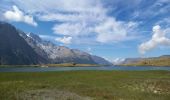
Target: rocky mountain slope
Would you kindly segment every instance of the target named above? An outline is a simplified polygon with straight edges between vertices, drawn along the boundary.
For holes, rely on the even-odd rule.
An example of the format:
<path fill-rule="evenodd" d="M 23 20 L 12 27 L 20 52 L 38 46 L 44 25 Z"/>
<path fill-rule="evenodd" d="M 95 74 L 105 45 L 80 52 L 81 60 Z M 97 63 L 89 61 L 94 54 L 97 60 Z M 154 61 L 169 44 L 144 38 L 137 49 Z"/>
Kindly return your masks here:
<path fill-rule="evenodd" d="M 63 46 L 58 46 L 49 41 L 45 41 L 41 39 L 38 35 L 32 33 L 28 33 L 27 35 L 23 32 L 20 31 L 20 36 L 24 38 L 31 47 L 34 48 L 34 49 L 37 53 L 38 54 L 43 57 L 46 58 L 47 58 L 48 61 L 50 61 L 50 63 L 71 63 L 75 62 L 73 63 L 86 64 L 99 64 L 106 65 L 110 65 L 112 64 L 103 58 L 96 56 L 91 55 L 85 52 L 75 49 L 71 49 L 67 47 Z"/>
<path fill-rule="evenodd" d="M 31 46 L 27 44 L 27 43 L 23 38 L 19 36 L 18 31 L 17 32 L 16 28 L 9 24 L 8 23 L 0 22 L 0 64 L 6 64 L 10 65 L 17 64 L 15 65 L 25 64 L 25 65 L 29 64 L 46 63 L 46 60 L 43 58 L 37 55 L 37 54 Z"/>
<path fill-rule="evenodd" d="M 85 52 L 79 50 L 73 49 L 68 48 L 64 46 L 58 46 L 49 41 L 45 41 L 41 39 L 38 35 L 31 33 L 29 33 L 27 34 L 22 31 L 17 29 L 13 26 L 7 23 L 3 22 L 1 22 L 0 25 L 0 58 L 1 62 L 0 64 L 42 64 L 40 63 L 48 64 L 69 63 L 88 64 L 94 64 L 111 65 L 111 63 L 104 59 L 100 57 L 91 55 Z"/>
<path fill-rule="evenodd" d="M 42 40 L 39 36 L 32 33 L 30 33 L 26 35 L 24 34 L 26 33 L 20 32 L 20 36 L 22 36 L 27 42 L 37 53 L 38 54 L 43 57 L 48 59 L 47 60 L 51 63 L 70 63 L 74 62 L 74 63 L 91 64 L 97 64 L 91 57 L 91 55 L 85 52 L 79 51 L 80 50 L 70 49 L 69 48 L 62 46 L 57 46 L 54 44 L 48 41 L 46 41 Z"/>

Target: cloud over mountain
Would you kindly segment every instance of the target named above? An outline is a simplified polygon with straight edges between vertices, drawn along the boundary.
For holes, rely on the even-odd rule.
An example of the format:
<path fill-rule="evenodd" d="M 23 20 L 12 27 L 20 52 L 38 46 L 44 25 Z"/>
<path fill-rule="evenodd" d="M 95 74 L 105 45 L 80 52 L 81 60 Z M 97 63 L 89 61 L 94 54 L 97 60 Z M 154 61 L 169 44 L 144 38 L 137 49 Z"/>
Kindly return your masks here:
<path fill-rule="evenodd" d="M 132 33 L 132 30 L 137 26 L 136 22 L 128 21 L 120 21 L 114 17 L 110 17 L 108 13 L 109 13 L 109 9 L 106 7 L 104 7 L 102 0 L 64 0 L 50 1 L 42 0 L 38 2 L 38 1 L 31 0 L 27 1 L 19 0 L 15 0 L 16 5 L 20 7 L 24 12 L 32 15 L 36 17 L 38 20 L 43 21 L 52 22 L 56 23 L 53 27 L 52 29 L 54 33 L 60 35 L 61 37 L 62 38 L 67 37 L 71 37 L 75 40 L 76 39 L 81 39 L 78 37 L 83 37 L 86 39 L 90 37 L 93 38 L 94 43 L 95 42 L 104 43 L 108 43 L 118 41 L 126 40 L 126 38 L 130 35 L 127 33 Z M 131 22 L 136 23 L 135 25 L 130 27 L 128 26 Z M 20 21 L 27 22 L 23 16 L 21 21 L 21 18 Z M 31 18 L 33 17 L 28 17 Z"/>
<path fill-rule="evenodd" d="M 152 26 L 156 25 L 160 25 L 163 29 L 160 30 L 167 30 L 170 25 L 170 0 L 107 0 L 39 0 L 41 1 L 33 0 L 0 0 L 0 16 L 4 16 L 6 13 L 6 18 L 0 18 L 1 21 L 6 21 L 10 22 L 18 28 L 24 29 L 24 31 L 36 33 L 46 40 L 50 40 L 59 45 L 66 45 L 70 47 L 85 50 L 89 47 L 94 47 L 91 53 L 96 54 L 101 54 L 106 57 L 111 58 L 110 56 L 117 58 L 124 58 L 123 52 L 130 52 L 125 56 L 132 56 L 134 57 L 139 56 L 138 48 L 139 44 L 150 37 L 151 30 Z M 165 52 L 169 54 L 169 46 L 163 50 L 164 46 L 162 44 L 156 45 L 152 41 L 148 42 L 143 46 L 139 47 L 142 49 L 139 51 L 144 53 L 152 49 L 151 46 L 147 47 L 149 43 L 155 48 L 156 48 L 154 52 L 150 52 L 149 55 L 153 55 L 158 56 Z M 38 27 L 27 27 L 22 23 L 27 23 L 28 25 L 32 25 L 36 26 L 37 22 Z M 170 34 L 166 34 L 166 38 L 170 37 Z M 15 9 L 13 8 L 15 4 Z"/>
<path fill-rule="evenodd" d="M 64 44 L 70 44 L 72 40 L 72 37 L 64 37 L 62 38 L 56 38 L 55 40 Z"/>

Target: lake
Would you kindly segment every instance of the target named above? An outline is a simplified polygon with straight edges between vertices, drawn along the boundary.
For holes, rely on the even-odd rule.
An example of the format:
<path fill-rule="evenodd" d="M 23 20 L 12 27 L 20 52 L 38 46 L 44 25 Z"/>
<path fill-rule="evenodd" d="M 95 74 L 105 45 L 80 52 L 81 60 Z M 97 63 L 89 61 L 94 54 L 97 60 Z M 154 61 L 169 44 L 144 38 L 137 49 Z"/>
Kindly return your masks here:
<path fill-rule="evenodd" d="M 49 67 L 45 68 L 39 67 L 22 67 L 24 68 L 18 67 L 11 67 L 13 68 L 8 67 L 0 68 L 0 72 L 42 72 L 57 71 L 73 71 L 88 70 L 99 70 L 110 71 L 115 70 L 130 71 L 140 71 L 155 70 L 163 70 L 170 71 L 170 67 L 153 67 L 149 66 L 137 67 L 127 66 L 129 67 L 121 66 L 104 66 L 102 67 Z"/>

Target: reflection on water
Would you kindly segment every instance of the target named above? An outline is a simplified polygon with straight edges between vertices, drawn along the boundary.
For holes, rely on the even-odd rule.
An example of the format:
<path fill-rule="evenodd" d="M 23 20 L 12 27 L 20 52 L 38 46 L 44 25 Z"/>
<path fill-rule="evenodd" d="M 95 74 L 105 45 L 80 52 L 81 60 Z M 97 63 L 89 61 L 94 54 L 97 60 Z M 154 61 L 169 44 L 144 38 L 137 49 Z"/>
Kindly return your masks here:
<path fill-rule="evenodd" d="M 145 67 L 147 66 L 143 67 L 145 66 L 141 67 L 132 67 L 128 66 L 130 67 L 118 66 L 108 66 L 110 67 L 106 66 L 108 67 L 102 66 L 104 67 L 49 67 L 45 68 L 39 67 L 30 67 L 16 68 L 18 67 L 14 68 L 0 68 L 0 72 L 41 72 L 56 71 L 70 71 L 85 70 L 105 70 L 107 71 L 112 70 L 116 70 L 131 71 L 135 71 L 150 70 L 165 70 L 170 71 L 170 67 L 150 67 L 152 66 Z"/>

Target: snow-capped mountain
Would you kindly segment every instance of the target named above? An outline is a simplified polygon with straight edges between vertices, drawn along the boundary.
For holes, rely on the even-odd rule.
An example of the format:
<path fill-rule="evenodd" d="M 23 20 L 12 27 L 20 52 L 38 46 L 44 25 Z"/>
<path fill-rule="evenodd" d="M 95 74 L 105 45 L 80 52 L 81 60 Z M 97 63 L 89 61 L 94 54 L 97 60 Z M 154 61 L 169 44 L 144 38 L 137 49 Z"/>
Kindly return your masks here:
<path fill-rule="evenodd" d="M 122 58 L 117 58 L 113 60 L 113 64 L 116 65 L 122 64 L 126 59 Z"/>

